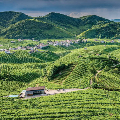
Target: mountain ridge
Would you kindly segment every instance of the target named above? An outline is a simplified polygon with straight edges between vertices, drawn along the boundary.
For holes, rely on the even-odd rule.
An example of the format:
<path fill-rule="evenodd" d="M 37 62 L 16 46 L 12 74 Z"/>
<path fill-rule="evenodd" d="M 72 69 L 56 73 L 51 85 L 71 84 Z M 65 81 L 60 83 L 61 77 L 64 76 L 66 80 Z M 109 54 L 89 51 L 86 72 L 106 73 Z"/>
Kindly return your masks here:
<path fill-rule="evenodd" d="M 96 27 L 94 26 L 103 26 L 106 24 L 111 22 L 110 20 L 100 17 L 96 15 L 89 15 L 78 18 L 74 18 L 63 14 L 52 12 L 42 17 L 31 17 L 20 12 L 8 11 L 6 12 L 1 12 L 0 15 L 0 27 L 1 29 L 0 36 L 2 36 L 6 38 L 10 38 L 14 39 L 19 38 L 15 36 L 19 36 L 21 38 L 32 38 L 41 39 L 62 38 L 73 38 L 81 36 L 81 34 L 87 33 L 89 30 L 89 34 L 90 32 L 92 38 L 95 37 L 99 37 L 100 34 L 104 34 L 103 33 L 101 30 L 98 32 L 94 33 L 94 32 L 90 30 Z M 44 25 L 40 27 L 36 26 L 39 23 L 37 22 L 41 22 L 41 24 L 49 24 L 49 25 L 45 27 L 47 31 L 44 30 Z M 111 36 L 105 31 L 105 38 L 109 38 L 114 37 L 114 38 L 117 36 L 118 39 L 119 35 L 114 36 Z M 112 29 L 110 28 L 114 29 L 114 35 L 120 30 L 115 31 L 114 26 L 113 26 L 109 28 Z M 52 29 L 47 28 L 50 24 L 54 28 Z M 31 25 L 31 21 L 29 20 L 27 21 L 27 19 L 30 19 L 34 21 Z M 23 30 L 19 32 L 16 32 L 21 29 L 22 27 L 23 29 Z M 26 23 L 22 24 L 24 19 Z M 20 21 L 22 23 L 21 26 L 19 25 Z M 90 37 L 86 35 L 86 39 Z M 99 29 L 102 29 L 102 27 L 99 27 Z M 93 35 L 93 34 L 97 34 L 98 35 Z M 116 23 L 114 22 L 113 22 L 114 24 Z M 84 38 L 84 36 L 81 37 Z M 28 21 L 29 21 L 29 25 L 28 22 Z M 41 33 L 39 32 L 42 31 Z M 41 35 L 38 34 L 40 33 Z M 45 37 L 40 37 L 43 36 Z M 3 15 L 3 19 L 2 17 Z M 118 27 L 117 29 L 119 29 Z M 25 27 L 24 25 L 25 24 Z"/>

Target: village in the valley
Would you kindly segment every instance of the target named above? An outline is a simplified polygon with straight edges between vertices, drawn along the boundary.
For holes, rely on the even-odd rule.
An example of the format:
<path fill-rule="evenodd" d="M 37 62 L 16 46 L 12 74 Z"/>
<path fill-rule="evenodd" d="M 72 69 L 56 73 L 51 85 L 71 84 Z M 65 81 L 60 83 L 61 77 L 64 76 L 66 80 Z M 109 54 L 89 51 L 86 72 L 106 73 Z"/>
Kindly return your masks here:
<path fill-rule="evenodd" d="M 53 41 L 47 41 L 47 43 L 39 43 L 40 42 L 37 40 L 32 39 L 31 41 L 33 41 L 38 42 L 38 44 L 38 45 L 33 46 L 35 47 L 27 46 L 23 47 L 19 46 L 15 48 L 11 48 L 11 47 L 8 49 L 0 49 L 0 52 L 3 51 L 7 54 L 11 54 L 14 53 L 9 50 L 14 50 L 15 53 L 15 50 L 31 50 L 27 53 L 41 52 L 37 50 L 40 49 L 50 46 L 50 45 L 55 46 L 63 46 L 68 47 L 74 43 L 78 44 L 80 41 L 80 40 L 81 39 L 73 40 L 67 40 L 55 41 L 55 39 L 53 43 Z M 86 43 L 89 42 L 87 43 L 91 42 L 86 39 L 82 39 L 84 40 L 81 40 L 82 43 Z M 18 39 L 18 42 L 30 40 L 31 39 Z M 106 41 L 102 40 L 100 41 L 96 39 L 93 41 L 99 41 L 101 43 L 106 43 Z M 110 41 L 109 39 L 110 44 L 111 43 L 115 43 L 115 41 L 113 40 Z M 11 43 L 17 43 L 15 41 L 11 41 Z M 119 38 L 118 41 L 119 42 L 120 42 Z M 2 46 L 4 45 L 0 45 L 0 47 Z"/>

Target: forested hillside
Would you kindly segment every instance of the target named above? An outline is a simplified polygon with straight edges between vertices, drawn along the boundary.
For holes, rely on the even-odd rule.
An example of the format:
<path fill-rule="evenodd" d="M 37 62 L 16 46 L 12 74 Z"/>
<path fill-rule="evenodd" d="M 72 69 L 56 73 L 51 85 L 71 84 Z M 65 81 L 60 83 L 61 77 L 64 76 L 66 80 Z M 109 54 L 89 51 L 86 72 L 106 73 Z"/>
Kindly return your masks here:
<path fill-rule="evenodd" d="M 13 38 L 11 39 L 20 38 L 32 39 L 30 38 L 42 39 L 57 38 L 55 39 L 64 38 L 75 38 L 78 34 L 78 38 L 119 38 L 119 23 L 112 22 L 109 20 L 95 15 L 91 15 L 85 16 L 78 18 L 73 18 L 63 14 L 57 13 L 52 12 L 42 17 L 33 17 L 35 18 L 25 15 L 24 13 L 8 11 L 9 12 L 1 12 L 0 15 L 0 25 L 1 31 L 0 36 L 7 38 Z M 46 29 L 45 27 L 46 24 Z"/>
<path fill-rule="evenodd" d="M 86 31 L 85 31 L 79 35 L 78 34 L 78 38 L 101 38 L 99 39 L 103 38 L 107 38 L 111 39 L 112 37 L 112 39 L 119 38 L 120 30 L 120 24 L 118 23 L 112 22 L 108 22 L 106 23 L 102 22 L 97 25 L 93 25 L 91 29 L 89 29 Z"/>
<path fill-rule="evenodd" d="M 19 21 L 32 18 L 32 17 L 29 16 L 24 14 L 25 13 L 11 11 L 7 11 L 5 12 L 0 12 L 0 26 L 3 28 L 7 28 L 8 27 L 12 24 L 14 24 Z"/>
<path fill-rule="evenodd" d="M 51 24 L 45 22 L 37 21 L 39 20 L 29 19 L 25 19 L 27 20 L 23 20 L 16 23 L 7 28 L 2 30 L 1 33 L 1 35 L 6 37 L 7 38 L 18 38 L 16 39 L 20 38 L 23 39 L 27 38 L 31 39 L 33 38 L 38 39 L 42 39 L 47 38 L 45 39 L 54 38 L 63 38 L 63 37 L 67 38 L 72 37 L 69 32 L 68 34 L 67 32 L 62 30 L 63 29 L 58 28 Z"/>

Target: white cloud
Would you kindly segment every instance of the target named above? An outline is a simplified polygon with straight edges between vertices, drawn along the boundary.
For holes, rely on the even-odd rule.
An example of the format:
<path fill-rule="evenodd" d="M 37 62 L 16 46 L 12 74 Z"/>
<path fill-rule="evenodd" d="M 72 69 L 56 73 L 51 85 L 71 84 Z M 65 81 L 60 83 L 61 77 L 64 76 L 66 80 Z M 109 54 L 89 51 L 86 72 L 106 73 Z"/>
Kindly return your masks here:
<path fill-rule="evenodd" d="M 68 15 L 71 17 L 78 18 L 84 16 L 92 14 L 89 12 L 79 12 L 81 13 L 77 12 L 73 12 Z"/>
<path fill-rule="evenodd" d="M 33 12 L 35 11 L 28 11 L 30 12 L 26 11 L 28 12 L 24 11 L 22 12 L 28 15 L 33 17 L 44 16 L 48 14 L 50 12 L 45 12 L 37 11 Z"/>

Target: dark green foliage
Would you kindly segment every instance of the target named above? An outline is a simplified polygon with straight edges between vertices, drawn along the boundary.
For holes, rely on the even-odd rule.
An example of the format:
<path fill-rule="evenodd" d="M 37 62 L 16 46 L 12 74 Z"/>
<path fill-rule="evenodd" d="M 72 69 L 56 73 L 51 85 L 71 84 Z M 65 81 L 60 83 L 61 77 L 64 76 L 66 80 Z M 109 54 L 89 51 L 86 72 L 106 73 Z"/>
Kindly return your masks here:
<path fill-rule="evenodd" d="M 93 87 L 91 88 L 98 88 L 98 84 L 93 82 L 91 86 Z"/>
<path fill-rule="evenodd" d="M 6 29 L 2 30 L 2 34 L 1 35 L 6 37 L 7 38 L 15 38 L 19 39 L 17 38 L 28 39 L 26 38 L 33 39 L 31 38 L 40 39 L 56 38 L 70 37 L 71 36 L 67 33 L 58 28 L 57 28 L 51 24 L 44 22 L 39 21 L 32 19 L 26 19 L 28 20 L 23 20 L 19 22 L 15 23 L 17 24 L 12 25 Z"/>
<path fill-rule="evenodd" d="M 70 28 L 69 25 L 75 26 L 78 27 L 81 21 L 81 19 L 74 18 L 58 13 L 52 12 L 43 17 L 36 18 L 36 19 L 44 21 L 48 21 L 47 22 L 49 21 L 53 23 L 53 24 L 57 24 L 65 27 Z"/>
<path fill-rule="evenodd" d="M 47 76 L 49 80 L 53 79 L 58 76 L 59 73 L 63 70 L 69 67 L 69 65 L 67 66 L 64 64 L 60 64 L 59 66 L 53 65 L 49 71 L 48 75 Z"/>
<path fill-rule="evenodd" d="M 37 17 L 33 18 L 26 15 L 22 13 L 18 12 L 9 11 L 7 12 L 1 12 L 0 15 L 1 20 L 0 21 L 0 27 L 2 31 L 1 30 L 0 36 L 2 36 L 8 38 L 18 38 L 33 39 L 31 38 L 40 39 L 46 39 L 57 38 L 55 39 L 64 38 L 75 38 L 77 34 L 78 36 L 78 38 L 119 38 L 119 31 L 120 33 L 119 27 L 119 23 L 112 22 L 109 20 L 95 15 L 91 15 L 85 16 L 78 18 L 73 18 L 59 13 L 55 13 L 53 12 L 48 14 L 48 15 L 41 17 Z"/>
<path fill-rule="evenodd" d="M 31 56 L 38 58 L 46 62 L 51 61 L 53 61 L 59 59 L 59 56 L 56 54 L 50 51 L 46 51 L 48 52 L 45 51 L 43 52 L 36 52 L 31 54 Z"/>
<path fill-rule="evenodd" d="M 11 11 L 8 11 L 4 12 L 0 12 L 0 26 L 5 27 L 5 28 L 11 25 L 12 24 L 14 24 L 19 21 L 32 18 L 33 17 L 28 17 L 30 16 L 23 14 L 25 13 Z"/>
<path fill-rule="evenodd" d="M 18 50 L 20 51 L 16 51 L 16 52 L 11 54 L 1 53 L 0 56 L 0 62 L 3 63 L 33 63 L 37 62 L 35 63 L 44 62 L 42 60 L 37 58 L 33 57 L 26 51 Z"/>
<path fill-rule="evenodd" d="M 113 39 L 118 38 L 119 38 L 119 34 L 120 30 L 119 27 L 120 29 L 120 24 L 119 23 L 111 22 L 107 22 L 109 23 L 104 23 L 92 26 L 92 28 L 87 30 L 88 31 L 86 31 L 82 33 L 77 37 L 82 38 L 82 37 L 87 38 L 101 38 L 99 39 L 104 38 L 109 38 L 107 39 L 111 38 L 115 38 Z"/>
<path fill-rule="evenodd" d="M 87 24 L 93 25 L 103 23 L 101 24 L 106 23 L 111 21 L 109 20 L 95 15 L 90 15 L 81 17 L 80 18 L 85 26 Z"/>

